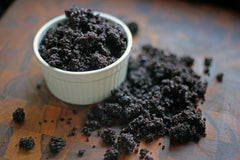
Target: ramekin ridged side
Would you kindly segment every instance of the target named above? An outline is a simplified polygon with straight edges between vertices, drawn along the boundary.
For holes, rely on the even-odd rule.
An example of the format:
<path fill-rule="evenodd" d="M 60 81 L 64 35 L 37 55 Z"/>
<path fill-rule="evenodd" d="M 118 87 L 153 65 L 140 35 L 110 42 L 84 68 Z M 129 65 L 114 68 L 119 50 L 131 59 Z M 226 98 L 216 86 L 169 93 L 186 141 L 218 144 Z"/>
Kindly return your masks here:
<path fill-rule="evenodd" d="M 77 72 L 66 71 L 56 68 L 52 67 L 43 60 L 38 50 L 42 38 L 48 29 L 56 26 L 60 22 L 67 18 L 63 15 L 54 18 L 48 22 L 39 30 L 34 39 L 33 46 L 34 52 L 39 62 L 48 88 L 53 95 L 59 99 L 65 102 L 73 104 L 82 105 L 87 105 L 99 102 L 110 96 L 111 90 L 115 89 L 120 86 L 125 79 L 127 74 L 128 62 L 132 45 L 132 36 L 127 26 L 120 20 L 110 15 L 104 13 L 98 12 L 94 12 L 94 14 L 98 14 L 102 17 L 105 18 L 114 23 L 120 24 L 123 28 L 127 36 L 127 46 L 126 50 L 122 56 L 118 60 L 112 64 L 104 68 L 96 70 L 91 71 Z"/>

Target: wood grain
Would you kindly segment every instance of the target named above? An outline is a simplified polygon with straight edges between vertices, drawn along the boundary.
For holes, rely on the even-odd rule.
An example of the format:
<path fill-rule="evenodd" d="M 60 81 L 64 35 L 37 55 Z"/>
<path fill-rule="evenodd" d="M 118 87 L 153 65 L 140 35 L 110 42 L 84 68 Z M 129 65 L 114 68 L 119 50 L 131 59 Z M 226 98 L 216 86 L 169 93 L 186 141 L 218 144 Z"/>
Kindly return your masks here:
<path fill-rule="evenodd" d="M 142 142 L 140 148 L 145 147 L 149 148 L 152 152 L 151 156 L 155 159 L 168 160 L 184 160 L 188 159 L 205 160 L 215 159 L 220 160 L 237 160 L 240 156 L 240 77 L 240 15 L 231 11 L 204 5 L 192 5 L 182 1 L 153 0 L 149 1 L 139 0 L 126 1 L 122 0 L 115 1 L 111 0 L 87 0 L 83 1 L 75 0 L 50 0 L 16 0 L 0 21 L 0 119 L 0 159 L 6 160 L 11 159 L 77 159 L 94 160 L 103 159 L 104 152 L 109 146 L 103 143 L 95 132 L 88 143 L 79 130 L 75 137 L 67 137 L 67 133 L 76 125 L 80 130 L 86 118 L 86 114 L 89 109 L 89 106 L 75 106 L 64 103 L 52 96 L 46 87 L 39 65 L 33 54 L 32 43 L 34 36 L 40 27 L 50 19 L 63 13 L 64 9 L 71 7 L 72 5 L 106 12 L 119 17 L 126 21 L 135 21 L 139 23 L 140 31 L 134 39 L 134 54 L 138 53 L 141 45 L 148 43 L 168 50 L 180 55 L 190 55 L 196 59 L 194 69 L 202 76 L 203 68 L 203 60 L 206 55 L 214 58 L 209 77 L 204 77 L 209 83 L 206 96 L 206 101 L 201 107 L 207 120 L 207 137 L 201 139 L 199 143 L 189 143 L 185 145 L 171 146 L 167 137 L 157 139 L 151 143 L 146 144 Z M 62 152 L 56 155 L 49 154 L 48 141 L 52 135 L 62 137 L 67 140 L 67 145 Z M 20 149 L 17 145 L 20 138 L 31 136 L 35 139 L 36 145 L 33 150 L 27 151 Z M 16 124 L 12 122 L 12 112 L 18 107 L 23 107 L 27 117 L 23 124 Z M 219 71 L 224 73 L 223 84 L 216 83 L 214 77 Z M 127 156 L 121 155 L 120 160 L 140 159 L 138 154 L 132 154 Z M 71 125 L 66 124 L 66 121 L 59 121 L 60 117 L 73 118 Z M 86 152 L 82 158 L 77 157 L 77 151 L 86 148 Z M 38 121 L 49 120 L 46 124 L 38 125 Z M 165 150 L 160 149 L 159 142 L 166 146 Z M 43 87 L 39 90 L 35 90 L 38 83 Z M 73 114 L 72 109 L 77 109 L 78 114 Z M 91 147 L 96 144 L 96 148 Z"/>

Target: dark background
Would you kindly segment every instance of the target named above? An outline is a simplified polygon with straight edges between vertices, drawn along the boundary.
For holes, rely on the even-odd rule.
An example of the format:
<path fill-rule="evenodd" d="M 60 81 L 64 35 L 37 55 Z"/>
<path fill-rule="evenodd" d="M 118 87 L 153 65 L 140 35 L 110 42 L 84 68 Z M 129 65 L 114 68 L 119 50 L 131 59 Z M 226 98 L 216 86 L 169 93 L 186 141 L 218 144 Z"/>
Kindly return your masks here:
<path fill-rule="evenodd" d="M 238 13 L 240 9 L 239 1 L 237 0 L 183 0 L 181 1 L 186 1 L 194 5 L 205 4 L 210 4 L 214 6 L 220 7 L 221 8 L 225 8 L 237 11 Z M 0 17 L 2 16 L 7 9 L 15 0 L 0 0 Z"/>

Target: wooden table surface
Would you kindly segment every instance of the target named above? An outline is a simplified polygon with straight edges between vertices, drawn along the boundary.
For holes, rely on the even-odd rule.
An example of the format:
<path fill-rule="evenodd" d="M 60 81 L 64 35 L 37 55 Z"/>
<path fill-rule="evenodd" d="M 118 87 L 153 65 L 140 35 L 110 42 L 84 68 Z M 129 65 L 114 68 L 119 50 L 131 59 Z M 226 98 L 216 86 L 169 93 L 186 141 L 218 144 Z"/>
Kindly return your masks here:
<path fill-rule="evenodd" d="M 195 5 L 180 1 L 154 0 L 149 1 L 145 0 L 132 1 L 117 0 L 119 1 L 107 0 L 100 1 L 96 0 L 75 1 L 39 0 L 16 0 L 0 20 L 0 143 L 0 160 L 15 159 L 74 159 L 97 160 L 102 159 L 107 147 L 94 133 L 89 142 L 78 130 L 77 136 L 66 137 L 73 126 L 82 127 L 89 107 L 69 105 L 53 97 L 46 87 L 40 67 L 33 53 L 32 44 L 34 36 L 38 29 L 51 18 L 63 14 L 64 10 L 74 5 L 78 7 L 91 8 L 95 10 L 103 11 L 119 17 L 126 21 L 137 21 L 141 30 L 134 40 L 133 52 L 138 52 L 141 45 L 150 43 L 157 47 L 167 49 L 179 55 L 189 54 L 196 59 L 194 68 L 201 76 L 203 71 L 203 60 L 205 56 L 213 56 L 213 64 L 210 69 L 210 76 L 205 76 L 209 84 L 206 95 L 206 102 L 201 106 L 203 114 L 207 121 L 207 137 L 201 139 L 199 143 L 191 142 L 185 145 L 170 146 L 168 137 L 157 139 L 151 143 L 141 143 L 140 148 L 145 147 L 149 148 L 154 159 L 183 160 L 189 159 L 200 160 L 207 160 L 240 159 L 240 40 L 240 14 L 206 5 Z M 47 145 L 51 136 L 60 136 L 67 140 L 67 144 L 63 151 L 56 155 L 50 155 Z M 21 137 L 32 136 L 37 144 L 31 151 L 26 151 L 16 146 Z M 26 118 L 24 124 L 16 124 L 12 122 L 12 112 L 18 107 L 24 107 Z M 132 154 L 128 156 L 121 155 L 120 160 L 138 159 L 140 154 Z M 214 78 L 219 71 L 224 73 L 223 83 L 217 83 Z M 67 125 L 66 121 L 60 122 L 59 117 L 72 118 L 72 125 Z M 86 148 L 86 152 L 82 158 L 77 157 L 78 150 Z M 165 151 L 160 148 L 159 141 L 166 146 Z M 43 87 L 39 90 L 35 89 L 38 83 Z M 39 126 L 38 121 L 49 120 Z M 73 114 L 72 109 L 77 109 L 78 114 Z M 96 148 L 91 147 L 96 144 Z"/>

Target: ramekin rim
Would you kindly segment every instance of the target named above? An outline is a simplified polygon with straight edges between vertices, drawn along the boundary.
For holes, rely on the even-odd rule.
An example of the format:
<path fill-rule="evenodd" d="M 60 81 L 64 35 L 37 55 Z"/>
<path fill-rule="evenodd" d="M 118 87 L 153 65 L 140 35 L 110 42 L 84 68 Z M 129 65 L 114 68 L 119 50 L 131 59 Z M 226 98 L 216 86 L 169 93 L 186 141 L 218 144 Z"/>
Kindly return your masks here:
<path fill-rule="evenodd" d="M 38 61 L 46 67 L 55 72 L 71 75 L 86 75 L 103 72 L 112 68 L 116 66 L 129 56 L 130 56 L 130 52 L 132 47 L 132 35 L 129 29 L 124 22 L 117 18 L 109 14 L 102 12 L 96 11 L 92 11 L 95 13 L 93 14 L 98 14 L 102 17 L 114 22 L 115 23 L 120 25 L 123 29 L 127 37 L 127 46 L 125 51 L 122 55 L 118 60 L 111 64 L 106 67 L 100 69 L 88 71 L 70 71 L 64 70 L 54 67 L 50 66 L 41 56 L 38 50 L 38 44 L 40 44 L 40 37 L 43 33 L 49 26 L 62 20 L 66 19 L 66 18 L 65 14 L 55 17 L 51 19 L 40 28 L 34 38 L 33 44 L 33 48 L 35 56 L 37 57 Z"/>

